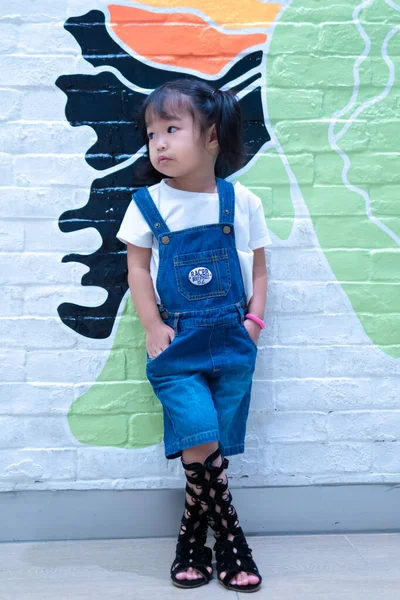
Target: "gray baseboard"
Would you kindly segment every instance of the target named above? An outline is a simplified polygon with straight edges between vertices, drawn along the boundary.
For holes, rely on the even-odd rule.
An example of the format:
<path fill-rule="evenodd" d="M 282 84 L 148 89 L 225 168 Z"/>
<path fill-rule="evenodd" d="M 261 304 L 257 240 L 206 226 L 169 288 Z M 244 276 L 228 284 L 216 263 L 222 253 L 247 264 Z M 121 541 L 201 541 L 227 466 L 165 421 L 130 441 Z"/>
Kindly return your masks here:
<path fill-rule="evenodd" d="M 110 490 L 24 491 L 0 493 L 0 542 L 35 541 L 177 536 L 184 503 L 184 490 Z M 400 484 L 358 484 L 354 485 L 331 485 L 232 489 L 233 500 L 243 529 L 247 535 L 344 533 L 357 532 L 400 532 Z"/>

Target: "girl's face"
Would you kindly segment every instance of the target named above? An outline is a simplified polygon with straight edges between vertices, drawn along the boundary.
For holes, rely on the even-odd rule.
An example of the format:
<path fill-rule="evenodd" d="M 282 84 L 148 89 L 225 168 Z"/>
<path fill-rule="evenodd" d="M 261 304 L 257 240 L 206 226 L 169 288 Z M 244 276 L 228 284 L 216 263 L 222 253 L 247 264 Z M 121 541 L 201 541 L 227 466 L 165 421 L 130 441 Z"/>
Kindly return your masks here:
<path fill-rule="evenodd" d="M 165 119 L 152 113 L 149 108 L 146 112 L 146 121 L 150 161 L 155 169 L 167 177 L 172 178 L 186 177 L 196 173 L 202 172 L 209 168 L 213 170 L 216 157 L 215 144 L 209 143 L 210 133 L 213 128 L 201 135 L 199 127 L 194 121 L 192 115 L 185 111 Z"/>

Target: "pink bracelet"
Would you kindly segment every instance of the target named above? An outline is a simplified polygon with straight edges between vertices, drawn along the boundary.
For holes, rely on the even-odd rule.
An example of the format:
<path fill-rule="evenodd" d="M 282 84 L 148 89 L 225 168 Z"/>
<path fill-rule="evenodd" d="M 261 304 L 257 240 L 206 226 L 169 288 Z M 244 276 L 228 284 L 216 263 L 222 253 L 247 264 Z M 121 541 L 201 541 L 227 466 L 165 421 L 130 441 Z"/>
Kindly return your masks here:
<path fill-rule="evenodd" d="M 260 318 L 253 314 L 247 313 L 245 316 L 246 319 L 249 319 L 253 321 L 259 325 L 261 329 L 263 329 L 265 328 L 265 324 L 263 320 L 260 319 Z"/>

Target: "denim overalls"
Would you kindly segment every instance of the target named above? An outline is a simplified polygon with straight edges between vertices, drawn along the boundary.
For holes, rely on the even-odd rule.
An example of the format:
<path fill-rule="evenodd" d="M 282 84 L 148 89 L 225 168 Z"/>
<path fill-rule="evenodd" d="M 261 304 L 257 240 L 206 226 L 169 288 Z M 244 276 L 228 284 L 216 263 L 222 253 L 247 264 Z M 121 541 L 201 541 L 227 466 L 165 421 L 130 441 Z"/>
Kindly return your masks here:
<path fill-rule="evenodd" d="M 163 408 L 165 456 L 169 459 L 181 456 L 183 449 L 217 440 L 224 456 L 243 453 L 252 382 L 257 352 L 257 348 L 243 324 L 247 306 L 243 281 L 235 240 L 234 223 L 235 195 L 233 185 L 217 177 L 219 201 L 219 223 L 199 226 L 177 231 L 169 231 L 146 187 L 140 189 L 133 198 L 159 243 L 159 266 L 156 285 L 161 301 L 158 307 L 162 321 L 174 329 L 175 337 L 168 347 L 153 359 L 147 358 L 146 374 Z"/>

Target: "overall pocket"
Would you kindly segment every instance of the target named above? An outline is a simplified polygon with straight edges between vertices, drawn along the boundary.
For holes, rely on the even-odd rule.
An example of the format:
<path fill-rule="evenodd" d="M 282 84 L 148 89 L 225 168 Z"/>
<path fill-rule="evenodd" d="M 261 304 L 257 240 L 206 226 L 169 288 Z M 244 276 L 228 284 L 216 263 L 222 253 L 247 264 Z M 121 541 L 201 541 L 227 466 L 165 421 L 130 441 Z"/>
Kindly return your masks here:
<path fill-rule="evenodd" d="M 175 256 L 173 260 L 176 281 L 178 292 L 188 300 L 201 300 L 215 297 L 226 296 L 231 288 L 231 277 L 228 251 L 225 247 L 217 249 Z"/>
<path fill-rule="evenodd" d="M 175 344 L 177 336 L 175 336 L 175 337 L 165 349 L 161 351 L 158 355 L 153 358 L 150 358 L 146 350 L 146 362 L 147 364 L 152 363 L 152 364 L 157 361 L 166 354 L 168 353 L 168 351 L 171 347 L 171 346 Z"/>
<path fill-rule="evenodd" d="M 245 336 L 251 343 L 256 350 L 258 350 L 258 346 L 257 345 L 251 337 L 247 329 L 244 324 L 245 323 L 240 323 L 240 327 L 242 331 Z"/>
<path fill-rule="evenodd" d="M 155 357 L 151 359 L 146 349 L 146 359 L 147 363 L 156 361 L 159 357 L 163 356 L 174 343 L 179 335 L 177 329 L 176 325 L 174 325 L 174 319 L 170 318 L 163 320 L 163 322 L 174 330 L 175 335 L 170 344 Z"/>

